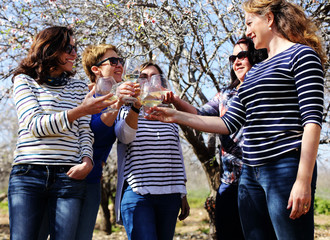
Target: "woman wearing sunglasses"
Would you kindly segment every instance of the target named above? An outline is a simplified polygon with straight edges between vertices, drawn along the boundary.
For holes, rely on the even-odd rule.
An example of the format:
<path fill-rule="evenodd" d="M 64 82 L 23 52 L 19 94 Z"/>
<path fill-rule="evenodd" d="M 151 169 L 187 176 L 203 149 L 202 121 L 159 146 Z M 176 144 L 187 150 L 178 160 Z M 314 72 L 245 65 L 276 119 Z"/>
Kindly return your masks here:
<path fill-rule="evenodd" d="M 43 30 L 36 35 L 26 58 L 22 60 L 14 73 L 13 82 L 14 99 L 17 111 L 19 127 L 17 144 L 14 156 L 13 166 L 9 180 L 8 195 L 10 227 L 10 236 L 11 240 L 20 239 L 37 239 L 43 216 L 48 212 L 49 230 L 51 238 L 62 239 L 74 239 L 79 217 L 81 205 L 85 190 L 85 183 L 84 179 L 93 167 L 92 154 L 93 135 L 89 125 L 90 119 L 89 115 L 99 112 L 110 104 L 104 101 L 112 95 L 105 96 L 97 99 L 93 98 L 94 91 L 88 93 L 88 85 L 79 80 L 73 78 L 72 68 L 77 55 L 72 30 L 65 27 L 51 27 Z"/>
<path fill-rule="evenodd" d="M 253 41 L 257 49 L 267 48 L 269 58 L 253 66 L 246 76 L 231 106 L 222 118 L 218 118 L 192 115 L 171 109 L 159 109 L 156 115 L 149 118 L 170 122 L 176 122 L 190 126 L 206 132 L 233 133 L 244 126 L 243 163 L 243 169 L 239 184 L 239 212 L 244 233 L 245 239 L 314 239 L 314 227 L 313 208 L 316 183 L 316 160 L 322 122 L 324 94 L 324 74 L 323 65 L 327 59 L 322 46 L 321 40 L 317 34 L 317 28 L 312 21 L 308 19 L 300 7 L 285 0 L 248 0 L 243 5 L 245 12 L 246 33 Z"/>
<path fill-rule="evenodd" d="M 216 201 L 216 227 L 217 239 L 227 240 L 234 239 L 244 239 L 243 232 L 241 227 L 238 209 L 238 182 L 241 174 L 242 162 L 242 152 L 241 148 L 243 141 L 242 130 L 231 135 L 219 135 L 221 145 L 220 156 L 220 164 L 221 168 L 220 181 L 221 183 L 217 192 Z M 231 73 L 231 81 L 228 87 L 216 94 L 214 98 L 200 108 L 196 108 L 181 99 L 171 92 L 167 95 L 164 102 L 169 103 L 173 103 L 176 109 L 183 111 L 205 116 L 223 116 L 229 107 L 241 84 L 243 83 L 245 75 L 251 68 L 255 64 L 267 58 L 267 53 L 264 49 L 260 50 L 256 50 L 251 39 L 244 37 L 237 41 L 234 47 L 233 54 L 229 57 L 229 61 L 232 66 Z"/>
<path fill-rule="evenodd" d="M 110 112 L 103 112 L 92 115 L 90 126 L 94 134 L 93 152 L 94 168 L 86 178 L 87 185 L 85 197 L 80 215 L 76 238 L 78 240 L 91 240 L 95 224 L 100 203 L 101 193 L 101 185 L 102 169 L 106 162 L 113 145 L 116 139 L 116 135 L 114 131 L 116 118 L 119 111 L 114 111 Z M 115 46 L 108 44 L 102 44 L 98 45 L 91 45 L 86 48 L 82 55 L 82 64 L 86 73 L 90 80 L 92 86 L 96 83 L 100 77 L 113 77 L 117 82 L 121 82 L 124 62 L 118 55 L 118 51 Z M 137 127 L 138 114 L 134 111 L 130 110 L 125 121 L 121 123 L 122 127 L 122 131 L 126 132 L 128 137 L 124 138 L 118 137 L 120 142 L 127 143 L 134 140 Z M 135 95 L 135 86 L 132 82 L 126 81 L 118 87 L 119 99 L 114 108 L 119 110 L 123 103 L 122 98 L 126 95 Z M 137 109 L 141 108 L 140 102 L 137 101 L 134 105 Z"/>

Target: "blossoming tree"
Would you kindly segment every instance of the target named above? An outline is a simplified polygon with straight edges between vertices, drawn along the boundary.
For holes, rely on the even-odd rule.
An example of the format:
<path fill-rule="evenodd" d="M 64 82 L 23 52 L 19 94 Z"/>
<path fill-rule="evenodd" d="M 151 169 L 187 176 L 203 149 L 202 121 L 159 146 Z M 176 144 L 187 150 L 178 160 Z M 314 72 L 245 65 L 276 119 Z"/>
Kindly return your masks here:
<path fill-rule="evenodd" d="M 2 0 L 0 12 L 0 79 L 1 103 L 9 101 L 11 84 L 8 80 L 12 71 L 20 59 L 25 56 L 35 34 L 46 26 L 55 25 L 63 25 L 70 26 L 74 29 L 79 55 L 88 44 L 110 43 L 117 46 L 124 56 L 135 55 L 140 55 L 161 65 L 166 71 L 176 93 L 182 98 L 196 106 L 206 103 L 215 93 L 228 84 L 230 66 L 227 60 L 235 42 L 244 32 L 244 14 L 241 6 L 242 0 L 143 0 L 69 0 Z M 182 126 L 183 135 L 191 145 L 206 174 L 211 189 L 215 191 L 219 183 L 219 165 L 215 158 L 217 149 L 215 135 L 202 133 Z M 326 50 L 329 56 L 329 13 L 330 5 L 328 0 L 294 0 L 305 9 L 306 13 L 317 21 L 324 41 Z M 87 79 L 83 71 L 79 56 L 76 66 L 77 76 L 82 79 Z M 329 100 L 327 101 L 324 121 L 328 121 Z M 327 64 L 326 69 L 327 74 L 326 83 L 327 90 L 329 90 L 329 69 Z M 9 112 L 8 105 L 0 107 Z M 12 116 L 8 113 L 6 117 Z"/>

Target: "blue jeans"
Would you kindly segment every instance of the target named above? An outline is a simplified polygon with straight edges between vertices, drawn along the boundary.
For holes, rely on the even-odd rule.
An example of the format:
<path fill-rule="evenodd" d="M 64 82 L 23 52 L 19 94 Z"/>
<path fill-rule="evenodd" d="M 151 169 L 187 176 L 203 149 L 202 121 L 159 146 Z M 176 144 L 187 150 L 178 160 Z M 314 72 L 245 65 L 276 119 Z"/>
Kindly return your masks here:
<path fill-rule="evenodd" d="M 181 198 L 179 193 L 175 194 L 151 195 L 152 194 L 140 195 L 133 192 L 129 185 L 124 192 L 121 204 L 121 212 L 124 226 L 129 240 L 172 240 L 174 235 L 176 223 L 181 205 Z"/>
<path fill-rule="evenodd" d="M 13 166 L 10 176 L 8 191 L 9 218 L 10 222 L 10 236 L 11 240 L 24 239 L 24 240 L 37 239 L 44 212 L 47 211 L 49 216 L 49 222 L 51 239 L 63 240 L 74 239 L 78 222 L 81 205 L 85 190 L 85 181 L 75 180 L 68 177 L 66 173 L 70 167 L 62 166 L 42 166 L 25 164 Z"/>
<path fill-rule="evenodd" d="M 221 183 L 221 184 L 217 193 L 216 200 L 215 224 L 216 226 L 217 239 L 225 240 L 229 240 L 236 239 L 234 240 L 244 239 L 243 233 L 241 225 L 240 220 L 238 209 L 238 184 L 229 184 Z"/>
<path fill-rule="evenodd" d="M 255 167 L 244 165 L 239 185 L 239 209 L 244 235 L 246 239 L 251 239 L 255 240 L 262 239 L 277 239 L 281 240 L 294 239 L 314 239 L 314 218 L 313 214 L 314 196 L 316 184 L 316 166 L 315 166 L 311 185 L 312 193 L 312 200 L 309 212 L 297 219 L 293 220 L 289 218 L 291 209 L 287 209 L 288 201 L 292 187 L 296 179 L 298 169 L 300 153 L 299 151 L 292 151 L 273 163 Z"/>
<path fill-rule="evenodd" d="M 83 202 L 79 219 L 78 227 L 77 229 L 76 240 L 91 240 L 93 236 L 93 232 L 101 199 L 101 186 L 100 182 L 98 183 L 87 183 L 86 186 L 86 191 L 85 198 Z"/>

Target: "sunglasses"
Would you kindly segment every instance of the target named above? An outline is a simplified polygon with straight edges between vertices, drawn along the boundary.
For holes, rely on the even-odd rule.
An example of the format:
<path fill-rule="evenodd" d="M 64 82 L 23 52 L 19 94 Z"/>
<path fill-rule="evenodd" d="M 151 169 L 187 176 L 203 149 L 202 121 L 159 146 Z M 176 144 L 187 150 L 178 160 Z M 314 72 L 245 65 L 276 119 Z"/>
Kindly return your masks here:
<path fill-rule="evenodd" d="M 76 46 L 69 44 L 68 44 L 65 49 L 65 53 L 70 54 L 71 54 L 73 50 L 76 52 L 77 52 L 77 50 Z"/>
<path fill-rule="evenodd" d="M 237 57 L 238 59 L 242 60 L 248 56 L 248 51 L 243 51 L 239 52 L 237 55 L 233 55 L 229 56 L 229 60 L 231 64 L 232 62 L 232 65 L 235 61 Z"/>
<path fill-rule="evenodd" d="M 101 61 L 94 66 L 98 66 L 96 67 L 100 66 L 103 63 L 107 61 L 109 61 L 110 65 L 112 66 L 116 66 L 118 65 L 118 61 L 123 67 L 124 63 L 124 59 L 122 58 L 110 57 L 108 58 L 107 58 Z"/>

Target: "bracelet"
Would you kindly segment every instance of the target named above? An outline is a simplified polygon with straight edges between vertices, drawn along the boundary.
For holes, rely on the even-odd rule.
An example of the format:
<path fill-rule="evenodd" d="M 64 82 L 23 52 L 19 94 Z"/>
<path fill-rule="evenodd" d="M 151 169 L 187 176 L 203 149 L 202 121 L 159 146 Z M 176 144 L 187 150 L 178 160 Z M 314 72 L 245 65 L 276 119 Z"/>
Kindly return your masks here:
<path fill-rule="evenodd" d="M 135 113 L 139 114 L 140 113 L 140 109 L 137 108 L 132 105 L 131 107 L 131 111 L 132 109 Z"/>

